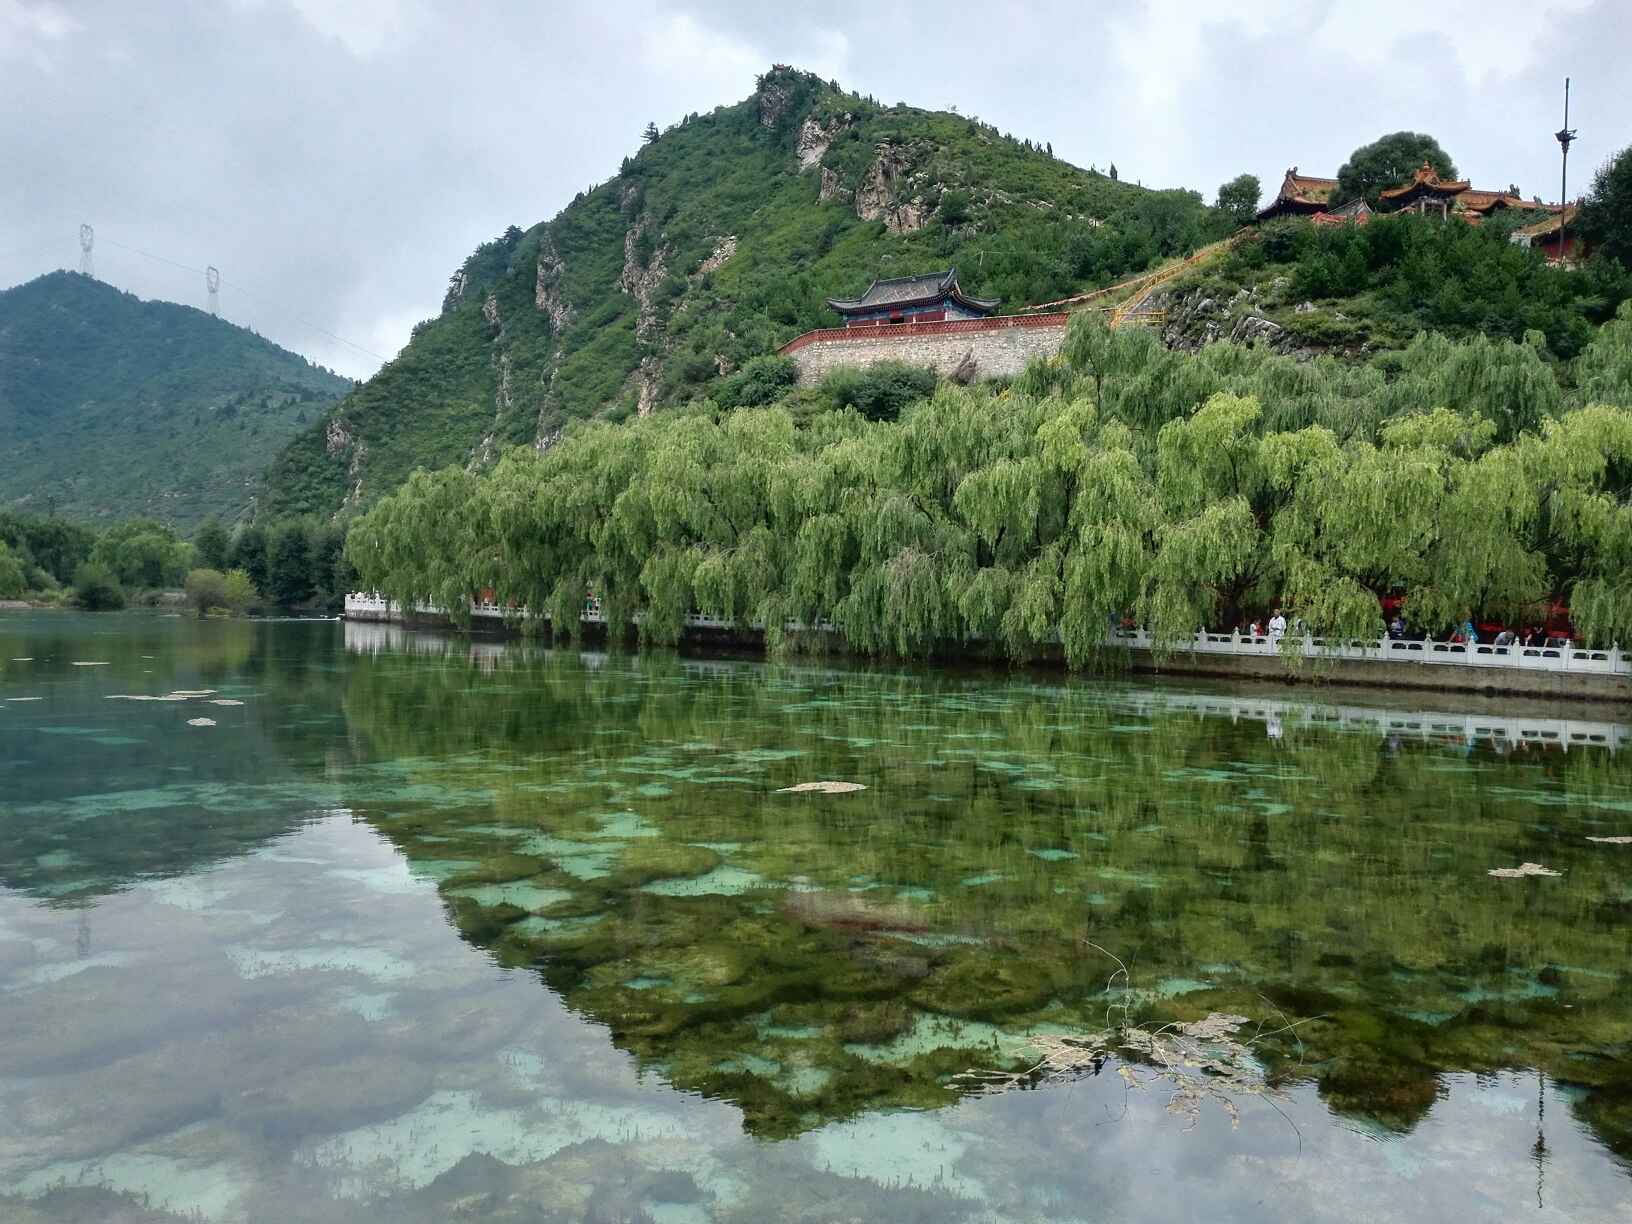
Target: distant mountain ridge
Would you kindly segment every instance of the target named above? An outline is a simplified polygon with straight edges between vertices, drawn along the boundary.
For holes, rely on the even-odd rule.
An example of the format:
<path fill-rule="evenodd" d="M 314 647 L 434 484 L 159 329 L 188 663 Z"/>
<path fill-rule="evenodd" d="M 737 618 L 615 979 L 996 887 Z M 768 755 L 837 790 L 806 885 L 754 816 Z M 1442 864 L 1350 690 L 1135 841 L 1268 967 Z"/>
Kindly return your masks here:
<path fill-rule="evenodd" d="M 641 414 L 709 395 L 720 378 L 804 331 L 836 322 L 824 299 L 861 293 L 873 279 L 956 267 L 964 290 L 1012 309 L 1093 288 L 1224 235 L 1232 226 L 1192 191 L 1154 191 L 1063 162 L 1043 143 L 1007 135 L 972 117 L 876 102 L 784 65 L 762 75 L 753 96 L 658 131 L 608 180 L 581 194 L 550 221 L 507 233 L 477 250 L 452 277 L 441 315 L 418 326 L 403 353 L 296 438 L 268 472 L 262 506 L 274 514 L 333 513 L 387 493 L 417 466 L 483 465 L 512 444 L 546 445 L 573 419 Z"/>
<path fill-rule="evenodd" d="M 231 521 L 249 506 L 262 470 L 297 431 L 323 414 L 353 383 L 234 324 L 187 306 L 141 299 L 78 273 L 59 271 L 0 292 L 0 505 L 94 521 L 148 515 L 186 530 L 211 515 Z"/>

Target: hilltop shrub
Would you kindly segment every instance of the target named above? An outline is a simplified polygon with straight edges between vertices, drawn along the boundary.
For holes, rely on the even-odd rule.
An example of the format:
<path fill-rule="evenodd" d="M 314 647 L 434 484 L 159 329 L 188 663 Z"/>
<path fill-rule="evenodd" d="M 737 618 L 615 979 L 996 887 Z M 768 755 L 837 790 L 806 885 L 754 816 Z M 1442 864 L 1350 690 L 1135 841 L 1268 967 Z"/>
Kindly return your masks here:
<path fill-rule="evenodd" d="M 723 380 L 714 396 L 716 403 L 722 408 L 755 407 L 773 403 L 797 383 L 797 368 L 791 359 L 779 356 L 760 356 L 750 360 L 738 371 Z"/>
<path fill-rule="evenodd" d="M 906 406 L 934 394 L 937 378 L 933 370 L 898 362 L 881 362 L 869 367 L 841 366 L 830 372 L 822 381 L 821 390 L 835 409 L 855 408 L 865 418 L 875 421 L 895 420 Z"/>

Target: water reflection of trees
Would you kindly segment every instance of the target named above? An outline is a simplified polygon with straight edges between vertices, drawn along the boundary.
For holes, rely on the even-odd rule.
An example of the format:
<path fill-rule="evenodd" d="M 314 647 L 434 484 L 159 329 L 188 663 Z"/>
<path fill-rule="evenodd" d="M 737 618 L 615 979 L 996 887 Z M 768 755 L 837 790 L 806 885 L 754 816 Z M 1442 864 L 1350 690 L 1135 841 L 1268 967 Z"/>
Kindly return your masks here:
<path fill-rule="evenodd" d="M 1122 688 L 617 657 L 594 669 L 570 655 L 523 651 L 482 669 L 385 655 L 353 662 L 344 696 L 348 723 L 372 760 L 411 760 L 414 781 L 460 798 L 369 815 L 413 859 L 478 863 L 443 882 L 450 912 L 465 934 L 509 963 L 534 965 L 551 987 L 679 1085 L 738 1100 L 752 1129 L 773 1135 L 879 1104 L 926 1104 L 952 1099 L 944 1080 L 979 1054 L 934 1043 L 956 1027 L 1101 1026 L 1106 966 L 1082 941 L 1114 949 L 1133 969 L 1139 1007 L 1156 1020 L 1278 1008 L 1301 1019 L 1302 1062 L 1288 1038 L 1261 1046 L 1280 1077 L 1314 1077 L 1331 1106 L 1407 1128 L 1432 1108 L 1441 1071 L 1531 1065 L 1592 1089 L 1581 1108 L 1622 1151 L 1632 1150 L 1613 1104 L 1628 1092 L 1629 993 L 1624 971 L 1624 858 L 1586 840 L 1632 807 L 1623 765 L 1606 752 L 1553 753 L 1520 762 L 1483 746 L 1404 743 L 1283 721 L 1282 732 L 1128 700 Z M 472 888 L 518 880 L 566 894 L 538 922 L 519 907 L 477 903 Z M 798 888 L 687 896 L 675 884 L 725 867 Z M 813 778 L 856 779 L 870 789 L 838 801 L 776 795 L 777 788 Z M 632 810 L 657 837 L 607 838 L 597 819 Z M 1500 881 L 1487 869 L 1545 861 L 1561 879 Z M 583 876 L 582 845 L 606 851 L 606 874 Z"/>

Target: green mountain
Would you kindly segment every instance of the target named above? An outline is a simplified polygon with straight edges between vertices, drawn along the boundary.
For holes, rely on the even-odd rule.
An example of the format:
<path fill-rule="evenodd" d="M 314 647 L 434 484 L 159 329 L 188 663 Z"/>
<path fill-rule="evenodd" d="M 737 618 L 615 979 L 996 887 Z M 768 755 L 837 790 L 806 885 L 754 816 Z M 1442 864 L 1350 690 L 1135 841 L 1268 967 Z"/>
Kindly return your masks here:
<path fill-rule="evenodd" d="M 353 384 L 244 329 L 189 307 L 137 297 L 77 273 L 55 272 L 0 293 L 0 505 L 93 520 L 145 515 L 185 528 L 213 515 L 230 521 L 249 504 L 259 474 L 296 432 L 321 416 Z"/>
<path fill-rule="evenodd" d="M 972 117 L 876 103 L 788 67 L 762 76 L 754 96 L 658 132 L 608 180 L 581 194 L 554 219 L 483 244 L 454 275 L 440 316 L 419 325 L 403 354 L 296 438 L 269 471 L 263 505 L 275 513 L 333 513 L 349 503 L 372 501 L 419 467 L 485 463 L 506 445 L 548 443 L 569 419 L 634 415 L 706 395 L 716 379 L 806 330 L 835 323 L 824 297 L 859 292 L 874 278 L 957 266 L 965 291 L 1004 299 L 1006 309 L 1051 300 L 1103 284 L 1218 237 L 1231 227 L 1193 192 L 1150 190 L 1062 162 L 1041 144 L 1008 136 Z"/>

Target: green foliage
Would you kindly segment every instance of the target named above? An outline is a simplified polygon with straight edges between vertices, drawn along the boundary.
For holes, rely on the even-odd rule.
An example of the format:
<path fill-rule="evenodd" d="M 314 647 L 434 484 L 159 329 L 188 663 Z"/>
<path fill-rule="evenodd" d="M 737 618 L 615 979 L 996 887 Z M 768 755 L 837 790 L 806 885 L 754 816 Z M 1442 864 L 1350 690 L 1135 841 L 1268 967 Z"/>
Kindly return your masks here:
<path fill-rule="evenodd" d="M 124 521 L 109 528 L 98 538 L 90 554 L 91 562 L 109 571 L 125 588 L 152 590 L 174 588 L 182 583 L 191 561 L 191 547 L 179 540 L 170 528 L 153 520 L 137 518 Z"/>
<path fill-rule="evenodd" d="M 226 578 L 220 571 L 212 568 L 195 568 L 186 575 L 184 587 L 188 600 L 202 618 L 212 609 L 228 607 Z"/>
<path fill-rule="evenodd" d="M 1081 170 L 967 117 L 900 106 L 887 109 L 790 68 L 763 75 L 754 98 L 679 122 L 628 159 L 618 176 L 583 193 L 551 221 L 531 227 L 515 244 L 485 243 L 457 273 L 442 314 L 422 327 L 404 351 L 328 416 L 297 437 L 270 468 L 261 505 L 270 516 L 330 515 L 349 501 L 368 505 L 420 468 L 487 463 L 509 445 L 547 441 L 571 421 L 629 417 L 642 400 L 667 409 L 705 398 L 723 406 L 741 384 L 721 378 L 805 331 L 836 322 L 824 299 L 857 293 L 871 280 L 956 265 L 967 292 L 1000 297 L 1010 307 L 1057 299 L 1188 252 L 1223 233 L 1221 220 L 1191 191 L 1154 192 Z M 849 198 L 871 172 L 882 144 L 912 165 L 899 200 L 933 219 L 915 232 L 898 233 L 858 216 Z M 800 169 L 795 143 L 806 118 L 834 134 L 818 168 Z M 840 196 L 820 200 L 824 176 Z"/>
<path fill-rule="evenodd" d="M 1402 348 L 1419 330 L 1428 329 L 1450 336 L 1485 336 L 1523 342 L 1529 332 L 1539 333 L 1550 356 L 1564 358 L 1576 356 L 1593 336 L 1593 324 L 1607 320 L 1621 301 L 1632 295 L 1632 273 L 1603 260 L 1579 271 L 1550 266 L 1541 253 L 1514 245 L 1493 229 L 1404 214 L 1375 217 L 1367 226 L 1316 226 L 1304 219 L 1282 219 L 1267 224 L 1206 272 L 1228 291 L 1239 285 L 1265 289 L 1256 307 L 1312 343 L 1338 345 L 1368 342 L 1374 348 Z M 1291 308 L 1305 301 L 1331 304 L 1345 315 L 1350 327 L 1329 326 L 1344 320 L 1299 318 Z M 1283 290 L 1268 288 L 1285 277 Z"/>
<path fill-rule="evenodd" d="M 4 541 L 0 541 L 0 598 L 12 599 L 22 595 L 28 587 L 27 576 L 22 561 L 12 553 Z"/>
<path fill-rule="evenodd" d="M 231 549 L 231 538 L 218 519 L 211 517 L 200 527 L 193 540 L 195 558 L 201 566 L 218 571 L 226 569 Z"/>
<path fill-rule="evenodd" d="M 1338 184 L 1330 203 L 1337 205 L 1356 199 L 1363 199 L 1374 207 L 1382 191 L 1405 183 L 1426 161 L 1442 180 L 1455 181 L 1457 172 L 1454 162 L 1433 136 L 1400 130 L 1356 149 L 1339 169 L 1337 177 Z"/>
<path fill-rule="evenodd" d="M 877 363 L 868 367 L 841 366 L 830 372 L 822 381 L 821 391 L 834 409 L 852 408 L 871 421 L 894 420 L 908 404 L 929 397 L 934 391 L 937 379 L 934 370 L 891 361 Z"/>
<path fill-rule="evenodd" d="M 255 602 L 256 592 L 248 573 L 240 569 L 231 569 L 224 576 L 221 595 L 222 605 L 232 611 L 241 612 Z"/>
<path fill-rule="evenodd" d="M 1632 269 L 1632 147 L 1628 147 L 1613 156 L 1598 169 L 1578 214 L 1581 233 L 1600 253 Z"/>
<path fill-rule="evenodd" d="M 306 603 L 317 591 L 312 565 L 312 544 L 310 526 L 300 520 L 282 523 L 269 536 L 267 550 L 267 586 L 264 593 L 279 605 L 287 608 Z"/>
<path fill-rule="evenodd" d="M 1262 190 L 1259 179 L 1253 175 L 1244 173 L 1219 186 L 1215 207 L 1235 226 L 1243 226 L 1251 223 L 1257 211 Z"/>
<path fill-rule="evenodd" d="M 140 513 L 185 528 L 214 513 L 236 514 L 246 503 L 251 482 L 298 431 L 321 418 L 350 383 L 241 328 L 194 309 L 164 302 L 147 302 L 76 273 L 57 272 L 0 292 L 0 455 L 0 503 L 104 522 Z M 73 572 L 47 566 L 62 581 Z"/>
<path fill-rule="evenodd" d="M 266 530 L 257 524 L 247 524 L 235 534 L 230 553 L 229 561 L 232 567 L 243 571 L 248 575 L 256 590 L 264 594 L 269 591 L 269 575 Z"/>
<path fill-rule="evenodd" d="M 761 356 L 749 360 L 741 370 L 724 379 L 719 385 L 713 397 L 721 408 L 756 407 L 774 402 L 795 385 L 798 375 L 797 368 L 791 359 L 777 356 Z"/>
<path fill-rule="evenodd" d="M 93 561 L 86 561 L 78 567 L 73 576 L 73 598 L 76 605 L 84 610 L 95 611 L 116 610 L 125 607 L 126 595 L 116 576 L 106 565 Z"/>
<path fill-rule="evenodd" d="M 96 538 L 95 532 L 87 527 L 61 519 L 0 510 L 0 538 L 27 568 L 37 568 L 56 583 L 69 583 L 77 567 L 88 558 Z"/>
<path fill-rule="evenodd" d="M 963 224 L 970 219 L 972 198 L 968 190 L 950 189 L 941 194 L 937 209 L 939 217 L 943 225 L 952 226 Z"/>
<path fill-rule="evenodd" d="M 673 642 L 689 609 L 768 625 L 831 620 L 854 650 L 910 656 L 971 638 L 1025 656 L 1059 635 L 1070 664 L 1085 667 L 1103 656 L 1106 626 L 1134 614 L 1165 644 L 1181 643 L 1201 625 L 1229 627 L 1282 602 L 1318 632 L 1346 638 L 1380 633 L 1379 595 L 1404 584 L 1411 621 L 1436 630 L 1474 611 L 1517 616 L 1543 600 L 1580 591 L 1577 624 L 1596 641 L 1632 639 L 1632 405 L 1572 407 L 1533 344 L 1421 337 L 1391 372 L 1328 361 L 1309 363 L 1221 343 L 1192 356 L 1168 351 L 1143 328 L 1112 332 L 1088 314 L 1074 321 L 1060 361 L 1036 364 L 1008 390 L 942 387 L 896 419 L 869 421 L 852 406 L 797 419 L 785 408 L 658 414 L 626 425 L 577 426 L 546 454 L 518 448 L 486 476 L 455 468 L 416 476 L 354 523 L 346 548 L 363 588 L 459 610 L 479 590 L 551 617 L 558 633 L 573 634 L 587 593 L 598 595 L 614 627 L 638 622 L 646 641 Z M 1625 356 L 1593 358 L 1607 369 Z"/>

